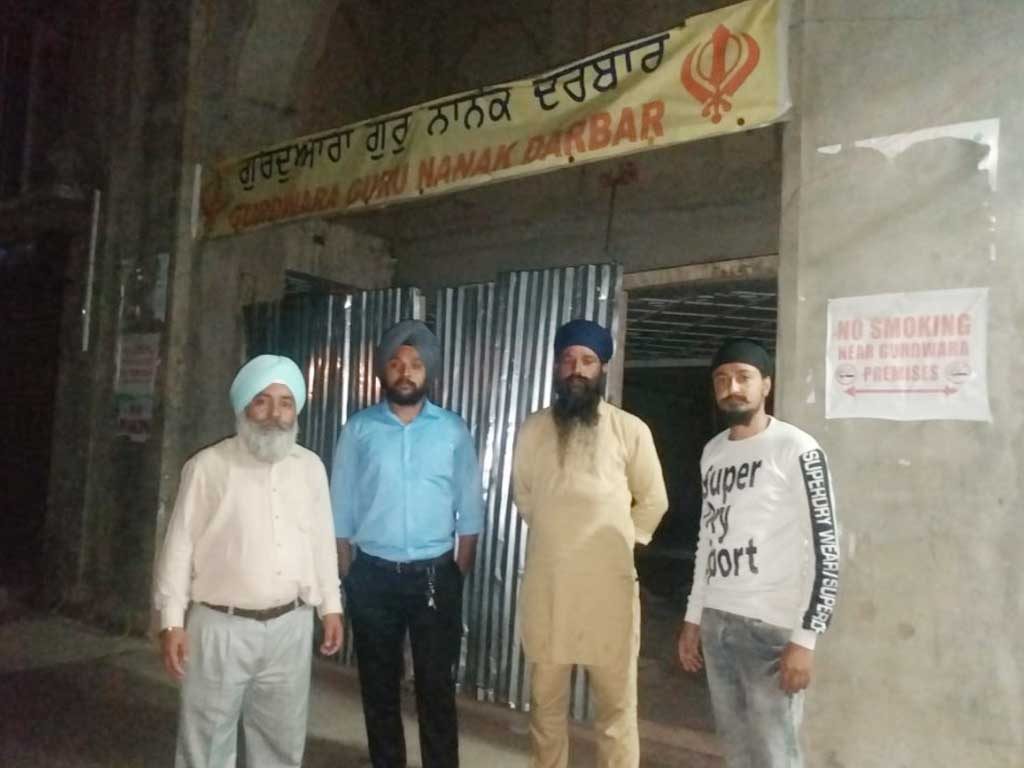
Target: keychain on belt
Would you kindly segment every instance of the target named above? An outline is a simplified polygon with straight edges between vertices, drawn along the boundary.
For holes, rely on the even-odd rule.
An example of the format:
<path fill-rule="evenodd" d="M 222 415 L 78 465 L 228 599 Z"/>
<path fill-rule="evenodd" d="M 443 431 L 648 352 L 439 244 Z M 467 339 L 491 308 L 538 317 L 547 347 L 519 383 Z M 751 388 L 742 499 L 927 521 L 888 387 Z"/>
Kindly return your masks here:
<path fill-rule="evenodd" d="M 435 566 L 430 566 L 427 571 L 428 578 L 427 583 L 427 604 L 429 608 L 436 610 L 435 591 Z"/>

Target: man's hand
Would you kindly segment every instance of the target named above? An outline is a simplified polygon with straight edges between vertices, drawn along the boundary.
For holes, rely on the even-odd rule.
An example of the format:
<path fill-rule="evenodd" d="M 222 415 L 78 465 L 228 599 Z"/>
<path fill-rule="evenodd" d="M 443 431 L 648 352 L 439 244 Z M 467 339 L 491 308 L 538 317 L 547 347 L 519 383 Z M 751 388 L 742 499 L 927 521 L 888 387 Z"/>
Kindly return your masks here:
<path fill-rule="evenodd" d="M 181 627 L 172 627 L 164 630 L 160 634 L 164 667 L 168 675 L 173 679 L 179 681 L 183 679 L 185 672 L 185 665 L 188 660 L 188 642 L 185 630 Z"/>
<path fill-rule="evenodd" d="M 347 577 L 353 561 L 353 551 L 351 543 L 349 539 L 338 538 L 336 541 L 336 548 L 340 578 Z"/>
<path fill-rule="evenodd" d="M 791 694 L 797 693 L 807 688 L 811 681 L 813 665 L 813 651 L 800 645 L 791 642 L 787 644 L 780 658 L 780 683 L 783 690 Z"/>
<path fill-rule="evenodd" d="M 338 652 L 342 646 L 343 638 L 343 623 L 341 614 L 334 613 L 323 616 L 322 621 L 324 636 L 320 651 L 324 656 L 330 656 Z"/>
<path fill-rule="evenodd" d="M 684 622 L 683 628 L 678 641 L 678 651 L 679 659 L 684 669 L 689 672 L 698 672 L 703 666 L 700 636 L 700 625 L 688 622 Z"/>
<path fill-rule="evenodd" d="M 472 535 L 462 535 L 458 537 L 456 556 L 456 563 L 464 578 L 472 571 L 476 554 L 478 535 L 474 534 Z"/>

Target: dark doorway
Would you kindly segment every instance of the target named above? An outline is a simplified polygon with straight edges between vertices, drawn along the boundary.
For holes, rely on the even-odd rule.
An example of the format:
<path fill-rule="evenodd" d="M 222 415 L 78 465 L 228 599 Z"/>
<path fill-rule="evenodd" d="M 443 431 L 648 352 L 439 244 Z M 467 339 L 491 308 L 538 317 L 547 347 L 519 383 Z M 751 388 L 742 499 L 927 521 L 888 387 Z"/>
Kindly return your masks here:
<path fill-rule="evenodd" d="M 623 408 L 643 419 L 651 428 L 662 465 L 670 506 L 652 541 L 638 559 L 643 611 L 642 641 L 639 676 L 640 718 L 664 724 L 710 731 L 713 726 L 705 678 L 684 673 L 677 662 L 677 638 L 691 584 L 701 507 L 699 458 L 706 442 L 720 430 L 710 382 L 709 361 L 720 341 L 733 335 L 759 339 L 774 352 L 778 304 L 775 278 L 752 280 L 698 280 L 629 290 L 623 392 Z"/>
<path fill-rule="evenodd" d="M 16 593 L 30 592 L 41 586 L 44 524 L 47 505 L 61 317 L 65 283 L 65 272 L 70 242 L 67 235 L 54 233 L 24 242 L 0 244 L 0 355 L 5 373 L 0 378 L 0 424 L 4 438 L 0 452 L 0 486 L 4 489 L 0 528 L 0 585 Z"/>

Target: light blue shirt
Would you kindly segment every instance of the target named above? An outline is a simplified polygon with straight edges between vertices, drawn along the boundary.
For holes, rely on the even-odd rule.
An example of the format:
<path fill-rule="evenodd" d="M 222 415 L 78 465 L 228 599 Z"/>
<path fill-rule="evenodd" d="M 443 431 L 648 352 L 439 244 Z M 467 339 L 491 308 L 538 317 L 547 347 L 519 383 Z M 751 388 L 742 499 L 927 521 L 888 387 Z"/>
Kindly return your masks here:
<path fill-rule="evenodd" d="M 334 456 L 331 479 L 331 495 L 336 537 L 348 539 L 368 554 L 396 562 L 434 558 L 453 548 L 455 536 L 480 534 L 484 519 L 480 469 L 470 434 L 461 417 L 426 400 L 417 418 L 403 425 L 385 401 L 354 414 L 340 433 Z"/>

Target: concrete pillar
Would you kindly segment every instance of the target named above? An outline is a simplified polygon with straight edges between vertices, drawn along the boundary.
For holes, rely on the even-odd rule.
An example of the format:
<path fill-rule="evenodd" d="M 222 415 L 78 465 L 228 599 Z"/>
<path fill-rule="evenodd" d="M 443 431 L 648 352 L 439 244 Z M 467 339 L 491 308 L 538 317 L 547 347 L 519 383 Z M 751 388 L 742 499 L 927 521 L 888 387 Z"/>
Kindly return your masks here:
<path fill-rule="evenodd" d="M 831 457 L 843 530 L 844 577 L 839 614 L 817 653 L 817 676 L 807 703 L 809 765 L 836 768 L 967 765 L 984 768 L 1019 764 L 1023 753 L 1022 580 L 1018 561 L 1024 538 L 1018 519 L 1021 494 L 1024 375 L 1022 220 L 1024 123 L 1020 120 L 1024 61 L 1018 50 L 1024 31 L 1024 5 L 1017 0 L 968 3 L 951 0 L 805 0 L 792 16 L 792 72 L 796 112 L 784 138 L 780 296 L 779 414 L 818 436 Z M 828 298 L 904 291 L 989 286 L 990 292 L 988 381 L 994 422 L 824 420 L 826 312 Z M 883 144 L 869 140 L 911 134 Z"/>

